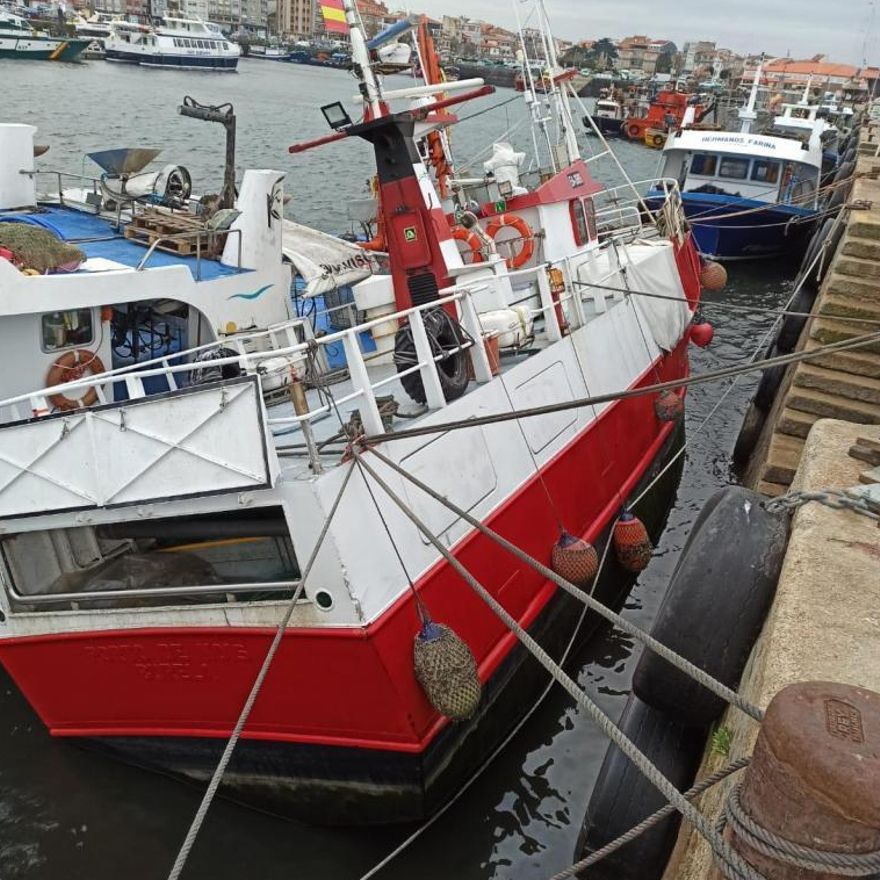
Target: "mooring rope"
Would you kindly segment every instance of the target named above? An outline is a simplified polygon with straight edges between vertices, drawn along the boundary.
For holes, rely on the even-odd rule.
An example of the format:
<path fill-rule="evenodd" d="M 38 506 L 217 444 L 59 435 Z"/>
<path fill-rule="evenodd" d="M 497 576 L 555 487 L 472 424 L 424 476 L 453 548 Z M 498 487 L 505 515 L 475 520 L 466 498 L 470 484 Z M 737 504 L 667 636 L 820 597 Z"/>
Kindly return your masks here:
<path fill-rule="evenodd" d="M 523 562 L 567 592 L 611 623 L 649 648 L 678 669 L 691 677 L 727 703 L 735 706 L 759 723 L 763 717 L 763 712 L 731 689 L 707 674 L 685 658 L 660 643 L 644 630 L 624 618 L 555 572 L 426 484 L 417 477 L 373 447 L 370 451 L 384 464 L 450 511 L 512 554 L 516 558 Z"/>
<path fill-rule="evenodd" d="M 538 698 L 508 734 L 449 801 L 420 826 L 358 880 L 370 880 L 408 848 L 443 816 L 482 775 L 485 771 L 504 750 L 538 709 L 557 682 L 551 673 L 550 680 Z M 579 630 L 589 609 L 584 605 L 571 636 L 559 660 L 559 665 L 563 668 L 575 644 Z M 606 541 L 597 571 L 596 580 L 602 575 L 612 541 Z"/>
<path fill-rule="evenodd" d="M 168 876 L 168 880 L 178 880 L 186 864 L 189 855 L 215 796 L 236 746 L 239 740 L 277 652 L 305 585 L 355 468 L 353 463 L 346 473 L 297 586 L 277 627 L 275 635 L 224 749 Z"/>
<path fill-rule="evenodd" d="M 880 342 L 880 331 L 828 344 L 806 351 L 801 351 L 766 359 L 762 361 L 718 369 L 646 386 L 534 407 L 423 426 L 367 437 L 365 441 L 367 445 L 502 423 L 518 419 L 545 415 L 658 393 L 662 391 L 694 386 L 749 373 L 762 371 L 770 367 L 812 360 L 830 353 L 851 350 Z"/>
<path fill-rule="evenodd" d="M 703 814 L 692 805 L 662 772 L 635 745 L 559 666 L 535 640 L 461 563 L 441 541 L 379 475 L 358 449 L 353 449 L 353 455 L 361 461 L 365 469 L 395 504 L 526 648 L 593 720 L 599 728 L 687 820 L 703 835 L 718 858 L 740 873 L 744 880 L 764 880 L 717 832 Z"/>
<path fill-rule="evenodd" d="M 713 309 L 737 312 L 770 314 L 782 318 L 789 316 L 811 318 L 818 318 L 872 326 L 880 326 L 880 319 L 871 319 L 851 317 L 844 315 L 792 311 L 786 308 L 776 309 L 770 307 L 752 306 L 741 306 L 723 302 L 707 302 L 700 300 L 699 309 Z M 611 292 L 676 302 L 682 302 L 681 298 L 676 296 L 595 283 L 574 281 L 575 286 L 593 288 Z"/>
<path fill-rule="evenodd" d="M 876 878 L 880 869 L 880 850 L 860 853 L 852 853 L 818 849 L 794 842 L 764 827 L 747 812 L 741 802 L 741 783 L 732 788 L 727 798 L 724 815 L 719 823 L 720 830 L 728 823 L 737 838 L 750 848 L 775 861 L 811 872 L 825 874 L 831 869 L 836 876 Z M 725 877 L 735 876 L 728 873 L 727 866 L 720 864 L 720 868 Z"/>
<path fill-rule="evenodd" d="M 776 318 L 759 340 L 747 362 L 751 364 L 756 364 L 760 355 L 781 324 L 785 316 L 791 314 L 804 315 L 790 311 L 790 307 L 806 282 L 807 276 L 825 256 L 827 249 L 827 239 L 826 239 L 806 270 L 796 282 L 782 310 L 767 310 L 772 314 L 776 311 Z M 634 506 L 652 490 L 655 485 L 687 450 L 695 436 L 699 436 L 736 387 L 744 374 L 733 377 L 727 388 L 719 397 L 708 414 L 693 432 L 689 431 L 687 439 L 661 471 L 642 491 L 633 501 Z M 834 229 L 843 222 L 843 212 L 835 219 Z M 726 306 L 726 304 L 707 303 L 701 300 L 699 306 L 701 308 L 711 305 Z M 748 310 L 748 307 L 735 307 L 736 310 L 744 309 Z M 805 316 L 812 317 L 812 313 Z"/>
<path fill-rule="evenodd" d="M 615 839 L 576 863 L 554 875 L 548 880 L 566 880 L 583 870 L 592 866 L 638 837 L 677 811 L 673 805 L 667 804 Z M 683 793 L 683 797 L 691 801 L 730 776 L 751 764 L 751 757 L 744 757 L 730 763 L 700 781 Z"/>

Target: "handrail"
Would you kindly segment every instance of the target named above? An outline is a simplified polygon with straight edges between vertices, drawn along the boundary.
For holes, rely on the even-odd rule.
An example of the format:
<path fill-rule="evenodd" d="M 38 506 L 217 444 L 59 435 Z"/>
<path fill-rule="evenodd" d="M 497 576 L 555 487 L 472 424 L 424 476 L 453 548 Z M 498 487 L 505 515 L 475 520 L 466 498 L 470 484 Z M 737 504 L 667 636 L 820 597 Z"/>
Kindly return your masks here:
<path fill-rule="evenodd" d="M 192 586 L 144 588 L 127 590 L 105 590 L 59 593 L 45 593 L 30 595 L 21 594 L 11 583 L 7 583 L 8 593 L 15 602 L 32 605 L 54 604 L 60 602 L 82 602 L 106 599 L 113 599 L 211 595 L 224 593 L 289 592 L 296 589 L 300 580 L 255 583 L 251 582 Z M 304 603 L 310 600 L 302 599 Z"/>
<path fill-rule="evenodd" d="M 141 379 L 155 376 L 190 372 L 201 367 L 217 367 L 234 364 L 241 366 L 256 366 L 259 362 L 285 356 L 307 353 L 313 344 L 328 345 L 342 341 L 351 334 L 358 334 L 387 322 L 406 318 L 413 314 L 460 300 L 465 293 L 460 292 L 417 306 L 377 318 L 349 329 L 326 335 L 315 340 L 281 348 L 214 359 L 203 364 L 191 361 L 160 368 L 137 369 L 141 367 L 156 364 L 168 359 L 168 355 L 138 364 L 134 364 L 53 386 L 47 387 L 0 400 L 0 407 L 5 407 L 29 401 L 34 397 L 52 395 L 102 385 L 119 377 L 129 376 Z M 248 339 L 277 333 L 287 327 L 302 324 L 305 319 L 299 318 L 255 333 L 251 336 L 233 337 L 242 344 Z M 224 338 L 208 344 L 173 354 L 173 359 L 184 358 L 192 354 L 232 344 L 232 338 Z"/>
<path fill-rule="evenodd" d="M 85 181 L 91 184 L 93 193 L 98 193 L 100 183 L 99 179 L 85 175 L 76 173 L 48 169 L 44 170 L 37 169 L 32 173 L 37 177 L 41 175 L 53 176 L 57 178 L 57 191 L 58 201 L 60 205 L 64 205 L 64 199 L 62 183 L 62 178 L 68 178 L 81 181 Z"/>

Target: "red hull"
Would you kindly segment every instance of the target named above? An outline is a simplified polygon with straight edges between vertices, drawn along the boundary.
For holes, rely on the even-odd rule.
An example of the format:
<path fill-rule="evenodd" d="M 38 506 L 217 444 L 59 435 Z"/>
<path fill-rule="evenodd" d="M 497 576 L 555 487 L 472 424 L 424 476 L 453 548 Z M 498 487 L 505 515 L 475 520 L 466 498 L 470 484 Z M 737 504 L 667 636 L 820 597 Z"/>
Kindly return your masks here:
<path fill-rule="evenodd" d="M 0 658 L 53 735 L 84 737 L 227 737 L 274 632 L 268 629 L 191 627 L 93 632 L 10 639 L 0 641 Z M 248 739 L 387 750 L 413 754 L 422 753 L 447 722 L 430 708 L 414 676 L 410 657 L 418 622 L 411 594 L 407 594 L 372 624 L 363 629 L 294 629 L 286 635 L 243 736 Z M 657 421 L 653 394 L 616 403 L 544 467 L 543 479 L 568 530 L 593 541 L 604 530 L 657 455 L 674 425 Z M 516 639 L 443 561 L 418 580 L 417 589 L 436 620 L 450 624 L 467 641 L 478 660 L 481 679 L 486 682 L 510 653 Z M 475 530 L 454 547 L 456 555 L 525 627 L 534 623 L 557 589 Z M 559 533 L 542 482 L 533 477 L 487 520 L 489 525 L 538 559 L 546 560 Z M 687 375 L 686 339 L 656 367 L 662 381 Z M 658 379 L 652 368 L 638 384 L 650 385 Z"/>

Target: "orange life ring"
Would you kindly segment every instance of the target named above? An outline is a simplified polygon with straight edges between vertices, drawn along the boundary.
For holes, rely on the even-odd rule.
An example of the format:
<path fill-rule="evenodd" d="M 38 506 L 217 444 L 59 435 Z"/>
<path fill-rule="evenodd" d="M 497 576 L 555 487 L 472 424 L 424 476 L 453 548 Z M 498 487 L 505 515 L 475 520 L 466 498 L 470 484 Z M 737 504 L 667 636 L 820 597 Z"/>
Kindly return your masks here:
<path fill-rule="evenodd" d="M 652 144 L 655 148 L 659 148 L 665 145 L 665 140 L 663 136 L 658 134 L 652 137 Z"/>
<path fill-rule="evenodd" d="M 482 242 L 475 232 L 460 225 L 454 225 L 451 230 L 452 238 L 457 241 L 465 242 L 472 254 L 472 263 L 479 263 L 484 261 L 484 256 L 482 252 Z"/>
<path fill-rule="evenodd" d="M 636 122 L 628 122 L 625 127 L 625 131 L 628 137 L 633 140 L 642 138 L 643 126 Z"/>
<path fill-rule="evenodd" d="M 492 219 L 487 228 L 487 234 L 494 240 L 502 228 L 510 227 L 518 231 L 521 244 L 519 249 L 506 260 L 509 269 L 518 269 L 522 267 L 532 258 L 535 248 L 534 234 L 527 222 L 521 217 L 515 214 L 502 214 Z"/>
<path fill-rule="evenodd" d="M 96 353 L 83 349 L 77 349 L 65 353 L 55 360 L 48 373 L 46 383 L 49 388 L 61 384 L 79 379 L 88 371 L 93 375 L 97 375 L 105 371 L 104 365 Z M 48 396 L 50 403 L 58 410 L 67 411 L 90 406 L 98 400 L 97 389 L 93 386 L 89 386 L 81 398 L 75 399 L 67 397 L 61 393 Z"/>

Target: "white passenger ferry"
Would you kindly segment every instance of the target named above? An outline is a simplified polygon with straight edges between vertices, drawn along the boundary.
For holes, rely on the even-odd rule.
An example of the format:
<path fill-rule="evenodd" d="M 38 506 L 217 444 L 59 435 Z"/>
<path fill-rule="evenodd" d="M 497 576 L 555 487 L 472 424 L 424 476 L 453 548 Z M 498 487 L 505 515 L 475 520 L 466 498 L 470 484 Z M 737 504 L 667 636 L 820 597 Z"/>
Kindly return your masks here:
<path fill-rule="evenodd" d="M 234 71 L 237 67 L 239 56 L 239 47 L 225 38 L 217 25 L 196 19 L 188 19 L 165 16 L 154 27 L 118 22 L 112 23 L 109 36 L 105 39 L 106 59 L 110 61 L 138 64 L 144 66 L 167 68 Z"/>

